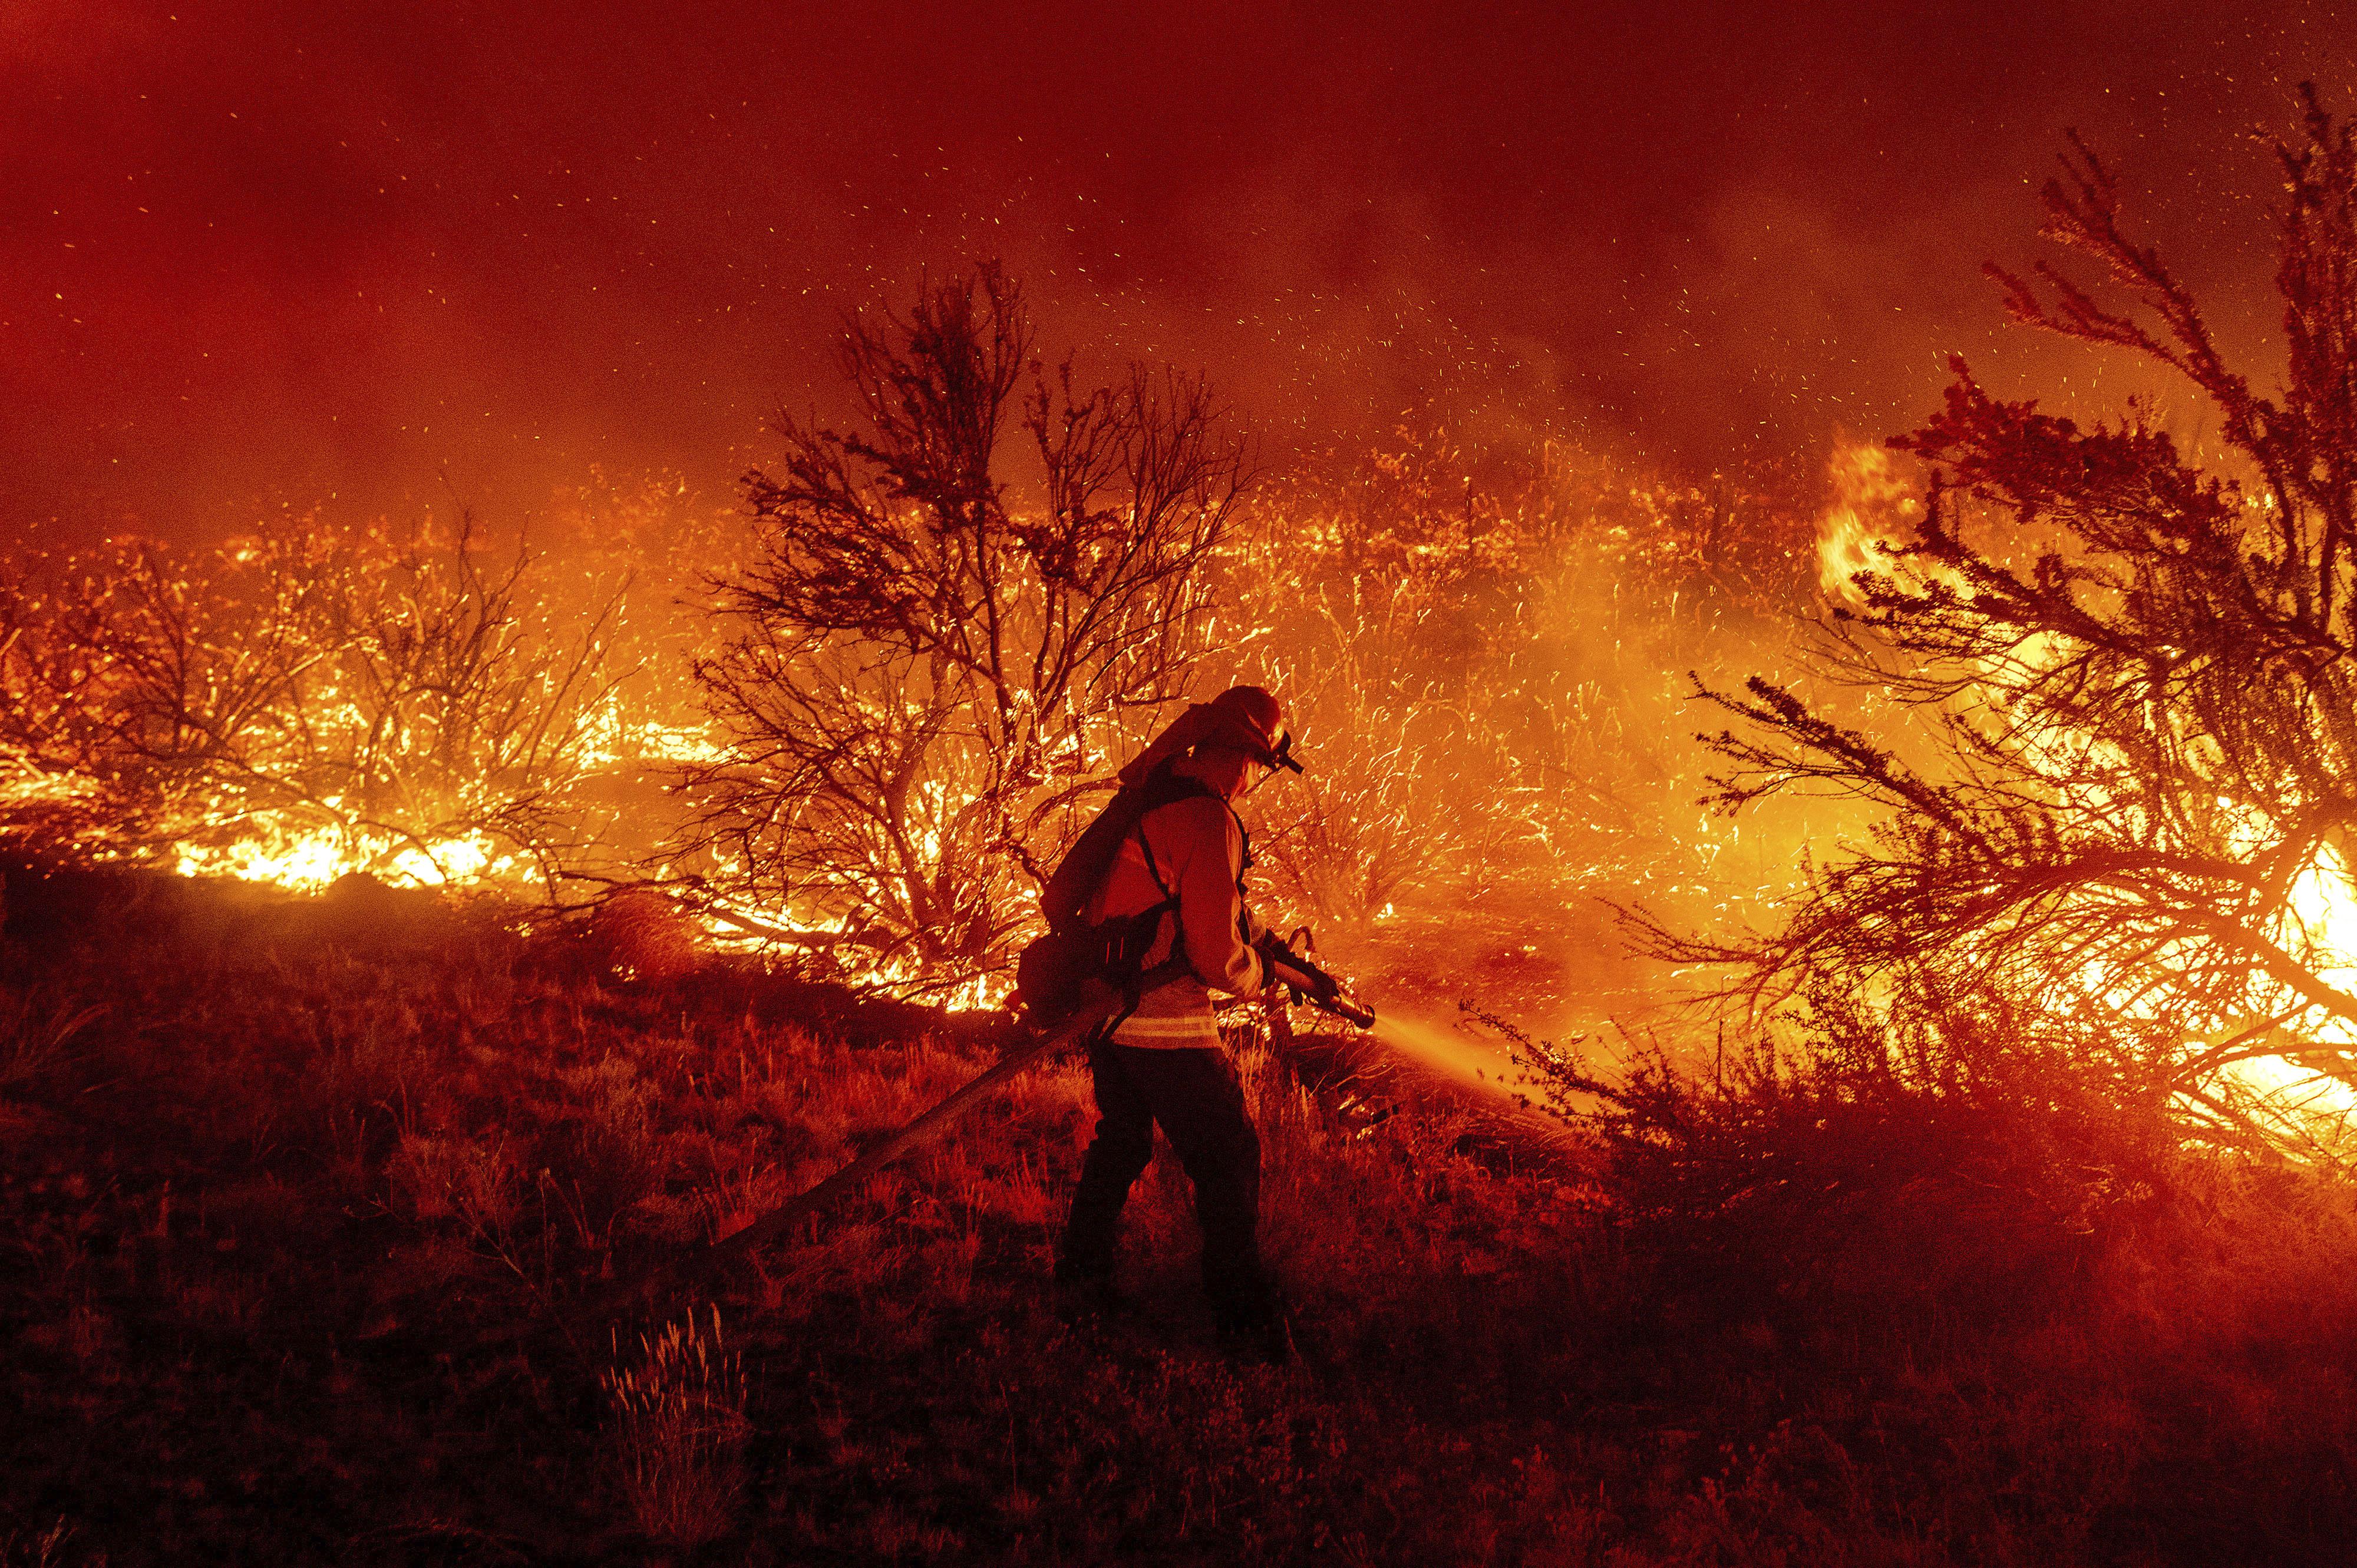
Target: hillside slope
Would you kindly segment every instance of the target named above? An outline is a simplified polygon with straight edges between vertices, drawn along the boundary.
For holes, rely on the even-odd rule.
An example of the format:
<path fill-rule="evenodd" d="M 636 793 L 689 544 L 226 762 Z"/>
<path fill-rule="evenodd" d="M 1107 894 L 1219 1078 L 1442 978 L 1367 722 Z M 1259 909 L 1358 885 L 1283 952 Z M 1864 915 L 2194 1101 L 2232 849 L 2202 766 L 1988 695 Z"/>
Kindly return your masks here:
<path fill-rule="evenodd" d="M 1609 1189 L 1513 1165 L 1441 1111 L 1376 1119 L 1259 1054 L 1244 1064 L 1265 1146 L 1268 1247 L 1299 1311 L 1301 1356 L 1284 1369 L 1232 1365 L 1194 1299 L 1185 1181 L 1158 1160 L 1130 1210 L 1127 1314 L 1064 1320 L 1043 1282 L 1091 1112 L 1084 1072 L 1046 1068 L 749 1271 L 604 1331 L 579 1327 L 582 1303 L 809 1185 L 989 1062 L 991 1030 L 710 964 L 624 983 L 608 952 L 564 934 L 520 935 L 506 914 L 359 889 L 308 902 L 159 877 L 15 871 L 0 960 L 0 1337 L 10 1418 L 0 1422 L 0 1563 L 682 1562 L 2328 1563 L 2357 1534 L 2357 1227 L 2345 1192 L 2191 1165 L 2130 1234 L 2104 1235 L 1991 1295 L 1866 1279 L 1815 1296 L 1735 1288 L 1725 1263 L 1628 1223 Z"/>

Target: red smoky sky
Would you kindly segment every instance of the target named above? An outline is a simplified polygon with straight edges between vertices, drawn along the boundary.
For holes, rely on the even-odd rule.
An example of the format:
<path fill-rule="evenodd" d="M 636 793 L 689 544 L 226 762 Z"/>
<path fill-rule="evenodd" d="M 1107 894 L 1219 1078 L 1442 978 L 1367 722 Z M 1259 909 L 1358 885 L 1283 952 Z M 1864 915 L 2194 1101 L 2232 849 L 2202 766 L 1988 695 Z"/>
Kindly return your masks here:
<path fill-rule="evenodd" d="M 2251 129 L 2292 126 L 2302 77 L 2357 111 L 2357 28 L 2331 5 L 2158 3 L 1752 5 L 1029 5 L 231 4 L 1 3 L 0 501 L 7 525 L 198 535 L 289 506 L 397 511 L 450 499 L 522 517 L 592 472 L 675 471 L 716 497 L 759 454 L 770 412 L 835 408 L 828 345 L 840 312 L 994 254 L 1023 278 L 1048 345 L 1076 348 L 1086 366 L 1148 357 L 1209 371 L 1258 433 L 1265 457 L 1379 432 L 1411 409 L 1479 433 L 1553 425 L 1673 471 L 1818 462 L 1836 434 L 1882 435 L 1927 413 L 1957 349 L 2009 390 L 2104 398 L 2130 380 L 2006 325 L 1979 263 L 2036 255 L 2034 192 L 2071 126 L 2116 159 L 2137 207 L 2244 349 L 2264 356 L 2274 177 Z"/>

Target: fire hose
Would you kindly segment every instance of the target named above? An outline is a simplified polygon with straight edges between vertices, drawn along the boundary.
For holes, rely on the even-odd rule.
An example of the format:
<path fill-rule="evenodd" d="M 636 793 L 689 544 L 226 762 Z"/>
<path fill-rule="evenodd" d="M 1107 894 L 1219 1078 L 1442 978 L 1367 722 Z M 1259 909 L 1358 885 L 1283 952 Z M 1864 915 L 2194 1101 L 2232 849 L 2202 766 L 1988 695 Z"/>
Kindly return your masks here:
<path fill-rule="evenodd" d="M 1099 980 L 1088 983 L 1081 1005 L 1060 1022 L 1013 1049 L 998 1062 L 813 1187 L 709 1245 L 692 1251 L 604 1294 L 597 1302 L 559 1315 L 560 1324 L 577 1349 L 594 1342 L 597 1329 L 670 1290 L 749 1256 L 787 1234 L 794 1226 L 888 1165 L 938 1136 L 1001 1083 L 1080 1043 L 1124 1014 L 1128 1002 L 1117 989 Z M 1374 1026 L 1374 1012 L 1347 996 L 1338 981 L 1287 947 L 1266 954 L 1292 999 L 1335 1015 L 1362 1029 Z M 513 1340 L 530 1330 L 520 1322 L 478 1338 L 477 1350 Z"/>
<path fill-rule="evenodd" d="M 1092 982 L 1081 1007 L 1062 1022 L 1008 1053 L 998 1062 L 813 1187 L 709 1246 L 700 1260 L 705 1267 L 716 1267 L 756 1251 L 788 1232 L 793 1225 L 893 1162 L 934 1138 L 1001 1083 L 1089 1037 L 1125 1011 L 1123 993 L 1101 982 Z M 1375 1023 L 1372 1010 L 1351 999 L 1334 978 L 1290 950 L 1283 950 L 1270 956 L 1292 998 L 1365 1029 Z"/>

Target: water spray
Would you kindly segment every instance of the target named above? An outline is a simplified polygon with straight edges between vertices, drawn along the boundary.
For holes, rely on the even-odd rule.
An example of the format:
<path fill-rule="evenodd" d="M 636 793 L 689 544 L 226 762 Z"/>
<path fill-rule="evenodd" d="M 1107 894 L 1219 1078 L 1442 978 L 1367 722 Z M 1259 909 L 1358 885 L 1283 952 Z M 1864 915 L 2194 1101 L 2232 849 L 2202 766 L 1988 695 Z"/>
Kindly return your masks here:
<path fill-rule="evenodd" d="M 701 1279 L 782 1239 L 799 1224 L 888 1165 L 934 1140 L 1000 1085 L 1064 1051 L 1079 1047 L 1124 1015 L 1130 1004 L 1120 991 L 1101 980 L 1088 981 L 1080 1006 L 1058 1023 L 1023 1041 L 995 1064 L 823 1180 L 711 1244 L 691 1251 L 606 1294 L 567 1327 L 594 1337 L 593 1326 L 640 1306 L 662 1293 Z M 1373 1007 L 1351 995 L 1342 982 L 1290 947 L 1280 943 L 1264 950 L 1274 983 L 1286 986 L 1290 1001 L 1332 1015 L 1448 1077 L 1501 1090 L 1504 1083 L 1463 1062 L 1461 1049 L 1413 1020 L 1378 1017 Z M 515 1337 L 514 1326 L 479 1343 L 485 1346 Z"/>
<path fill-rule="evenodd" d="M 1270 940 L 1261 950 L 1276 979 L 1288 986 L 1294 1003 L 1313 1006 L 1365 1031 L 1394 1054 L 1411 1059 L 1427 1071 L 1462 1090 L 1523 1105 L 1527 1103 L 1510 1078 L 1504 1063 L 1447 1032 L 1414 1019 L 1387 1015 L 1379 1019 L 1373 1007 L 1350 995 L 1341 983 L 1302 953 L 1306 929 L 1287 944 Z"/>

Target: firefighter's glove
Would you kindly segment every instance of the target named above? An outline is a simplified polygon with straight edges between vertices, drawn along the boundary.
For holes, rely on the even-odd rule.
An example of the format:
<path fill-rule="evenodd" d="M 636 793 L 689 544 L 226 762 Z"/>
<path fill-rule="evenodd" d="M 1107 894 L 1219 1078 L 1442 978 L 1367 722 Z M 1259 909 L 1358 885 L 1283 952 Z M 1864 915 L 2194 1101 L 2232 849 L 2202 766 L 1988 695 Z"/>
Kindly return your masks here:
<path fill-rule="evenodd" d="M 1286 983 L 1293 1002 L 1299 1003 L 1306 997 L 1324 1004 L 1339 993 L 1338 983 L 1301 956 L 1291 945 L 1270 931 L 1254 943 L 1271 982 Z M 1281 964 L 1285 972 L 1281 977 L 1276 970 Z"/>
<path fill-rule="evenodd" d="M 1253 949 L 1262 961 L 1265 977 L 1269 983 L 1277 983 L 1276 964 L 1290 962 L 1296 956 L 1284 939 L 1272 930 L 1264 929 L 1252 942 Z"/>

